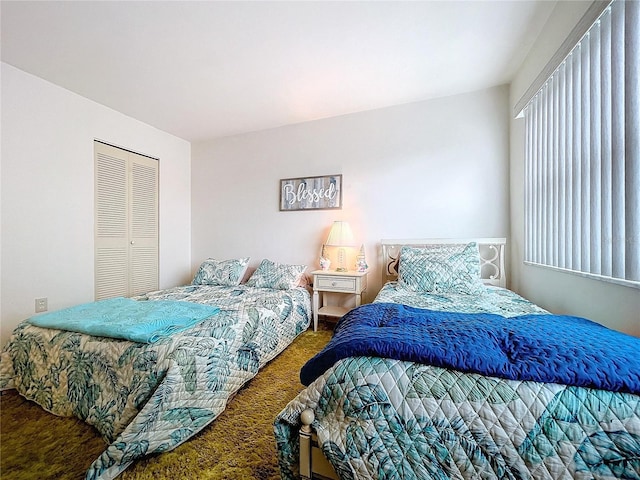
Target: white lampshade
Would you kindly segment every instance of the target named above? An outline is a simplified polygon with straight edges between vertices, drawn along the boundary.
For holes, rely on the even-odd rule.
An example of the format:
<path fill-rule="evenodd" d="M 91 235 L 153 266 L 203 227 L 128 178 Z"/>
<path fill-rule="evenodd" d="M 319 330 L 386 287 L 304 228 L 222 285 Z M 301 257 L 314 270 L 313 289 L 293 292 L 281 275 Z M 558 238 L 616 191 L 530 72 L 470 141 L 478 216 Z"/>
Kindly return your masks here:
<path fill-rule="evenodd" d="M 346 252 L 344 247 L 348 247 L 355 246 L 355 241 L 350 227 L 348 223 L 344 221 L 335 221 L 333 224 L 326 242 L 326 246 L 332 246 L 339 247 L 338 252 L 338 266 L 335 271 L 341 272 L 345 272 L 348 270 L 345 265 Z"/>
<path fill-rule="evenodd" d="M 352 231 L 347 221 L 335 221 L 332 226 L 328 237 L 325 245 L 331 246 L 346 247 L 351 246 L 355 246 L 355 242 Z"/>

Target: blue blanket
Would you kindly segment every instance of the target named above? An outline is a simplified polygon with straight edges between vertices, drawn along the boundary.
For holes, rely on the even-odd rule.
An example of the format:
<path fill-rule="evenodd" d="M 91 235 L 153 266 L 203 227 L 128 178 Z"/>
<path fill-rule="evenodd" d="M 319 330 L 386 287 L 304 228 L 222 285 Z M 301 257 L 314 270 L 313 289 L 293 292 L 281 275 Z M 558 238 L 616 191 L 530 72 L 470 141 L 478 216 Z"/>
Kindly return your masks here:
<path fill-rule="evenodd" d="M 509 318 L 497 315 L 443 312 L 420 309 L 393 303 L 373 303 L 356 308 L 343 317 L 336 326 L 333 337 L 326 347 L 303 366 L 300 377 L 303 384 L 308 385 L 340 359 L 352 356 L 376 356 L 423 363 L 473 373 L 509 379 L 556 383 L 640 394 L 640 339 L 615 331 L 583 318 L 545 314 L 532 314 Z"/>
<path fill-rule="evenodd" d="M 180 301 L 140 301 L 119 297 L 80 305 L 57 311 L 38 315 L 26 320 L 31 324 L 41 327 L 73 331 L 98 336 L 122 339 L 143 343 L 153 343 L 164 337 L 191 327 L 201 321 L 218 313 L 220 308 L 202 304 Z"/>

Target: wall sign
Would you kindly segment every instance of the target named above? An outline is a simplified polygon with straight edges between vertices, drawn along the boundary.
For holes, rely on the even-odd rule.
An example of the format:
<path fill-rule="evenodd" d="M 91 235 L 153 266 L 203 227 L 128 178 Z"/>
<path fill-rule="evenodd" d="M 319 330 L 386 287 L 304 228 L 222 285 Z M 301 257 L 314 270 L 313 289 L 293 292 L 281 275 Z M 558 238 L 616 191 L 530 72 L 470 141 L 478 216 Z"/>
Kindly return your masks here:
<path fill-rule="evenodd" d="M 319 176 L 300 178 L 280 179 L 280 211 L 316 210 L 319 209 L 342 209 L 342 174 L 337 175 Z"/>

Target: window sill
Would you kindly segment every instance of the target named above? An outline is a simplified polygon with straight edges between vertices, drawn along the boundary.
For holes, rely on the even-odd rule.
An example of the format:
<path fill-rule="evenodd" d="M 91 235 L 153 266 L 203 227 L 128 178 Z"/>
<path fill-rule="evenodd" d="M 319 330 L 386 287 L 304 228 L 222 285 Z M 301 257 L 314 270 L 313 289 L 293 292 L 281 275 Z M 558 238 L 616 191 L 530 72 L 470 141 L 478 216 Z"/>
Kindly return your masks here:
<path fill-rule="evenodd" d="M 582 272 L 564 268 L 556 267 L 524 260 L 524 265 L 539 267 L 550 270 L 552 270 L 592 279 L 637 289 L 640 289 L 640 282 L 616 278 L 594 274 Z"/>

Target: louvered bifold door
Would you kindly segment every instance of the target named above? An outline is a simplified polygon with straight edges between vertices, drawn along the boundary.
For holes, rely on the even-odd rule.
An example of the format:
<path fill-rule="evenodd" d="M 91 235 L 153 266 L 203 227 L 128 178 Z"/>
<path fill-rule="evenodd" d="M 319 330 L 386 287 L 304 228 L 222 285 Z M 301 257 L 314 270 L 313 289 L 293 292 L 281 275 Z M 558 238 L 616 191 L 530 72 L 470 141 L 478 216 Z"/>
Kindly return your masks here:
<path fill-rule="evenodd" d="M 96 237 L 95 252 L 95 292 L 96 300 L 120 296 L 128 296 L 129 291 L 128 278 L 128 234 L 128 152 L 96 142 L 95 147 L 95 190 L 96 222 L 95 233 Z"/>
<path fill-rule="evenodd" d="M 130 295 L 137 295 L 158 289 L 158 161 L 140 155 L 130 154 L 131 163 L 130 188 L 130 288 Z"/>
<path fill-rule="evenodd" d="M 95 141 L 95 199 L 96 211 L 95 234 L 95 294 L 96 300 L 121 296 L 131 296 L 158 289 L 158 161 Z"/>

